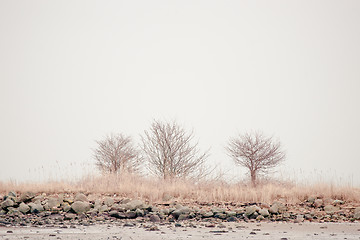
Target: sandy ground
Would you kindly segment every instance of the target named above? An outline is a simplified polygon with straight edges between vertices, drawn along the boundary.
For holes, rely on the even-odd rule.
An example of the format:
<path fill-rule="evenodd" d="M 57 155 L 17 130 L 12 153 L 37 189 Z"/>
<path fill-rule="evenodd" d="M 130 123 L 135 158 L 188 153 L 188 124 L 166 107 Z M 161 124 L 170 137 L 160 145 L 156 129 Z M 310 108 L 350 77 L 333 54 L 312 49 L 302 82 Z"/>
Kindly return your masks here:
<path fill-rule="evenodd" d="M 196 228 L 190 227 L 175 227 L 172 225 L 157 225 L 160 231 L 148 231 L 142 227 L 126 227 L 103 225 L 87 226 L 89 227 L 78 226 L 75 228 L 57 228 L 23 227 L 0 227 L 0 239 L 114 239 L 119 239 L 126 240 L 131 239 L 135 240 L 140 239 L 147 239 L 156 240 L 160 239 L 169 240 L 192 239 L 256 239 L 287 240 L 320 239 L 348 239 L 360 239 L 360 223 L 304 223 L 300 224 L 288 223 L 223 223 L 226 227 L 220 228 L 216 227 L 212 228 L 201 226 Z"/>

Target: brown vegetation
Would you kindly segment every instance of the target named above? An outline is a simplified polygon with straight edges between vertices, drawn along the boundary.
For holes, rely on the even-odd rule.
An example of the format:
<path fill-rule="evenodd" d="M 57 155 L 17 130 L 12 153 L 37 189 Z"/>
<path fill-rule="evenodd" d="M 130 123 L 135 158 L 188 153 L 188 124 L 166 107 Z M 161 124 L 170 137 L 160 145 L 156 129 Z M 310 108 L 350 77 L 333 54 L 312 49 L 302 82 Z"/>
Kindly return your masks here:
<path fill-rule="evenodd" d="M 338 199 L 350 202 L 360 202 L 360 189 L 348 186 L 337 186 L 323 183 L 311 185 L 303 185 L 291 183 L 277 182 L 276 181 L 258 184 L 256 189 L 244 183 L 229 184 L 224 181 L 217 181 L 197 182 L 181 180 L 167 181 L 156 179 L 143 178 L 137 175 L 129 174 L 123 175 L 88 176 L 77 182 L 22 183 L 18 184 L 9 182 L 7 183 L 0 183 L 0 193 L 4 194 L 10 191 L 22 192 L 27 191 L 51 193 L 72 192 L 81 192 L 99 194 L 108 194 L 131 198 L 139 198 L 155 202 L 159 202 L 171 199 L 181 201 L 194 201 L 211 203 L 218 202 L 233 202 L 237 203 L 250 202 L 255 202 L 270 203 L 275 200 L 282 199 L 288 203 L 297 203 L 305 201 L 308 197 L 312 196 L 331 199 Z"/>

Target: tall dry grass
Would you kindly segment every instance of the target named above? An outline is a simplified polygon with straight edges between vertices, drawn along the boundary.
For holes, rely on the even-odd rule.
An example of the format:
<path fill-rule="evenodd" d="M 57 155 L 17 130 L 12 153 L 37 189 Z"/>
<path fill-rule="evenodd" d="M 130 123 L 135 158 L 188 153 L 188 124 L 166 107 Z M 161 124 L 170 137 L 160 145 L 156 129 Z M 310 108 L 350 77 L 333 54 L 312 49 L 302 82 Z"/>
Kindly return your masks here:
<path fill-rule="evenodd" d="M 99 194 L 116 194 L 123 197 L 145 199 L 153 202 L 166 201 L 171 197 L 180 201 L 219 202 L 254 202 L 271 203 L 275 200 L 282 199 L 287 202 L 293 204 L 301 202 L 312 196 L 324 198 L 344 200 L 348 202 L 360 202 L 360 189 L 349 186 L 337 186 L 332 184 L 320 183 L 310 185 L 298 184 L 289 182 L 269 181 L 259 184 L 255 189 L 246 183 L 228 183 L 222 180 L 218 180 L 198 182 L 182 180 L 167 181 L 127 174 L 128 175 L 112 175 L 100 176 L 90 175 L 76 182 L 57 181 L 53 181 L 38 183 L 28 183 L 0 182 L 0 192 L 4 194 L 9 191 L 23 192 L 27 191 L 51 193 L 80 192 Z"/>

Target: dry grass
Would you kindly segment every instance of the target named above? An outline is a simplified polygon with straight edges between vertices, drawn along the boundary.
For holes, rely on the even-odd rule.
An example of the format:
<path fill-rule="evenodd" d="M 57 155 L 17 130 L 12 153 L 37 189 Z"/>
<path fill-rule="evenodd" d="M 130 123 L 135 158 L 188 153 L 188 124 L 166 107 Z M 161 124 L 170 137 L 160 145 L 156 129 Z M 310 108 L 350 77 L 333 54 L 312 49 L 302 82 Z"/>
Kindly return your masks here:
<path fill-rule="evenodd" d="M 340 199 L 349 202 L 360 202 L 360 189 L 348 186 L 335 186 L 330 184 L 320 183 L 322 184 L 304 185 L 275 181 L 259 184 L 257 188 L 252 188 L 249 184 L 243 183 L 231 184 L 224 181 L 210 181 L 197 183 L 190 181 L 180 180 L 169 182 L 165 182 L 161 180 L 146 178 L 134 175 L 119 176 L 113 175 L 105 176 L 88 176 L 77 182 L 55 182 L 33 183 L 24 183 L 0 182 L 0 192 L 4 194 L 9 191 L 23 192 L 27 191 L 51 193 L 74 192 L 99 193 L 116 194 L 119 196 L 131 198 L 142 198 L 153 202 L 164 201 L 169 196 L 182 201 L 217 202 L 255 202 L 270 203 L 275 200 L 282 199 L 289 203 L 296 203 L 304 201 L 310 196 L 334 199 Z"/>

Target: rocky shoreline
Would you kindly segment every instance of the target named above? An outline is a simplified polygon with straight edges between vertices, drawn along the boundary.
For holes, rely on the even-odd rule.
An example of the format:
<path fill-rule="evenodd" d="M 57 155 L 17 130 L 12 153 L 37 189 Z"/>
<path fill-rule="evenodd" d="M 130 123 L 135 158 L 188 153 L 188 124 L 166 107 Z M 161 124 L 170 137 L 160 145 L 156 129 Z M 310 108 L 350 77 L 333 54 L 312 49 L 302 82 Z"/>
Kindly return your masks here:
<path fill-rule="evenodd" d="M 312 222 L 322 223 L 327 222 L 360 222 L 360 204 L 347 202 L 335 199 L 324 199 L 317 197 L 310 197 L 304 202 L 297 204 L 287 204 L 282 198 L 270 204 L 262 203 L 245 203 L 223 202 L 219 203 L 199 202 L 181 202 L 174 200 L 169 197 L 160 202 L 152 203 L 137 199 L 130 199 L 122 197 L 105 195 L 76 193 L 52 194 L 37 194 L 30 192 L 18 193 L 10 192 L 0 197 L 2 199 L 0 207 L 0 227 L 18 226 L 43 227 L 75 228 L 80 225 L 85 226 L 104 224 L 128 227 L 142 227 L 150 231 L 157 231 L 159 225 L 170 225 L 174 227 L 190 227 L 195 228 L 199 226 L 210 228 L 222 228 L 226 222 L 240 223 L 247 222 L 287 222 L 291 223 Z"/>

